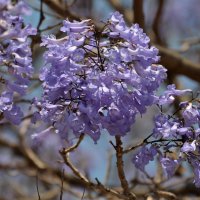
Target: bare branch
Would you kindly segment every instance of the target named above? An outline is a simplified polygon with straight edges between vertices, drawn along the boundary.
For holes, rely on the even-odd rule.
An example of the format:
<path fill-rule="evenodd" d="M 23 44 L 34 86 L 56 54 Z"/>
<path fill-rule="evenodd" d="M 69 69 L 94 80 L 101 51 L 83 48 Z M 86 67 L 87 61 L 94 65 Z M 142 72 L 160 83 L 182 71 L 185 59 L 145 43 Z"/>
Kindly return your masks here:
<path fill-rule="evenodd" d="M 56 0 L 43 0 L 46 5 L 53 10 L 58 14 L 63 17 L 65 18 L 68 17 L 69 19 L 80 20 L 80 18 L 75 14 L 72 13 L 72 11 L 71 13 L 67 7 L 63 7 L 62 4 L 58 3 L 60 2 Z"/>
<path fill-rule="evenodd" d="M 77 148 L 78 148 L 78 147 L 82 141 L 84 137 L 84 134 L 81 134 L 79 138 L 79 139 L 76 144 L 75 144 L 69 148 L 67 149 L 63 149 L 64 152 L 62 153 L 67 154 L 73 151 Z"/>
<path fill-rule="evenodd" d="M 130 152 L 140 147 L 144 144 L 144 141 L 141 142 L 131 147 L 129 147 L 129 148 L 124 150 L 123 153 L 125 154 Z"/>
<path fill-rule="evenodd" d="M 163 12 L 164 6 L 164 2 L 165 4 L 164 0 L 158 0 L 159 3 L 157 11 L 154 19 L 153 26 L 153 30 L 156 38 L 155 39 L 156 43 L 161 44 L 162 44 L 162 40 L 160 36 L 160 26 Z"/>
<path fill-rule="evenodd" d="M 75 150 L 80 144 L 83 139 L 84 135 L 82 134 L 79 139 L 77 143 L 71 147 L 67 149 L 63 148 L 60 152 L 61 155 L 65 163 L 72 171 L 80 180 L 81 181 L 87 186 L 101 191 L 101 193 L 109 195 L 109 194 L 119 198 L 128 200 L 135 199 L 131 193 L 127 195 L 129 196 L 127 197 L 126 195 L 118 193 L 118 192 L 112 189 L 106 187 L 102 184 L 100 182 L 96 177 L 97 183 L 98 184 L 96 184 L 92 182 L 81 173 L 71 162 L 69 158 L 69 153 Z M 130 197 L 132 198 L 129 198 Z"/>
<path fill-rule="evenodd" d="M 172 50 L 169 49 L 159 45 L 155 45 L 159 50 L 160 51 L 161 59 L 160 61 L 162 65 L 163 65 L 170 71 L 175 74 L 185 75 L 186 76 L 194 80 L 199 81 L 200 81 L 200 64 L 195 63 L 183 57 L 178 53 L 176 51 Z"/>
<path fill-rule="evenodd" d="M 134 18 L 133 21 L 134 23 L 138 23 L 139 24 L 141 28 L 145 29 L 145 21 L 143 9 L 143 0 L 134 0 L 133 7 Z"/>
<path fill-rule="evenodd" d="M 193 38 L 185 39 L 182 44 L 181 47 L 180 51 L 181 53 L 184 52 L 188 51 L 193 45 L 199 45 L 200 43 L 200 38 L 199 37 L 195 37 Z"/>
<path fill-rule="evenodd" d="M 64 182 L 64 169 L 62 170 L 61 183 L 61 187 L 60 196 L 60 200 L 64 199 L 63 198 L 63 194 Z"/>
<path fill-rule="evenodd" d="M 40 0 L 40 16 L 39 21 L 37 26 L 37 30 L 40 31 L 40 26 L 41 26 L 43 21 L 45 20 L 45 16 L 43 10 L 43 0 Z"/>
<path fill-rule="evenodd" d="M 85 189 L 84 187 L 82 198 L 81 196 L 81 200 L 85 199 L 84 198 L 85 193 Z"/>
<path fill-rule="evenodd" d="M 147 141 L 153 134 L 152 133 L 147 136 L 147 137 L 137 144 L 128 148 L 124 150 L 123 149 L 123 154 L 129 153 L 130 152 L 144 145 Z"/>
<path fill-rule="evenodd" d="M 116 152 L 117 164 L 116 162 L 117 166 L 118 174 L 121 184 L 121 187 L 122 185 L 124 195 L 128 197 L 129 200 L 137 199 L 136 198 L 136 196 L 132 193 L 130 192 L 128 182 L 126 179 L 125 172 L 124 172 L 123 155 L 123 150 L 121 138 L 120 136 L 117 136 L 115 137 L 116 141 Z"/>
<path fill-rule="evenodd" d="M 39 193 L 38 180 L 38 174 L 36 177 L 36 187 L 38 196 L 38 200 L 41 200 L 40 193 Z"/>
<path fill-rule="evenodd" d="M 170 192 L 165 191 L 161 190 L 157 190 L 156 193 L 161 197 L 173 200 L 173 199 L 177 199 L 176 195 Z"/>

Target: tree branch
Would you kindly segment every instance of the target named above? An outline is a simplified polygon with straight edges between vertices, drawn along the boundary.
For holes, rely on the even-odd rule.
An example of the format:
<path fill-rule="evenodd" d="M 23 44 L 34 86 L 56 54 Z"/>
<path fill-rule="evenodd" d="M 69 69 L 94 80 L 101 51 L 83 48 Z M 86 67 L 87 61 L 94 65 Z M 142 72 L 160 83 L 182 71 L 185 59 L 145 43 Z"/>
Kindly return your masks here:
<path fill-rule="evenodd" d="M 74 20 L 78 20 L 79 22 L 80 18 L 78 15 L 74 14 L 67 9 L 67 8 L 62 6 L 59 2 L 60 1 L 54 0 L 43 0 L 44 3 L 50 8 L 56 12 L 56 13 L 65 18 L 68 17 L 71 21 L 72 19 Z"/>
<path fill-rule="evenodd" d="M 117 166 L 118 174 L 121 184 L 121 187 L 122 185 L 124 195 L 128 197 L 129 200 L 137 199 L 136 198 L 136 196 L 132 193 L 130 192 L 128 182 L 126 179 L 125 173 L 124 171 L 123 154 L 123 150 L 121 138 L 120 136 L 116 136 L 115 138 L 116 142 L 116 152 L 117 164 L 116 162 Z"/>
<path fill-rule="evenodd" d="M 200 81 L 200 64 L 195 63 L 183 57 L 178 53 L 176 51 L 172 50 L 169 49 L 159 45 L 154 45 L 159 49 L 161 58 L 160 63 L 165 66 L 168 70 L 175 74 L 185 75 L 186 76 L 196 81 Z"/>
<path fill-rule="evenodd" d="M 109 194 L 119 198 L 122 199 L 131 200 L 136 198 L 127 198 L 127 196 L 119 193 L 116 191 L 110 188 L 105 187 L 104 185 L 100 183 L 100 182 L 96 177 L 97 184 L 96 184 L 92 182 L 81 173 L 71 162 L 69 158 L 69 153 L 75 150 L 80 144 L 83 139 L 84 135 L 82 134 L 79 139 L 77 143 L 71 147 L 67 149 L 63 148 L 60 152 L 60 154 L 62 157 L 65 163 L 72 171 L 80 180 L 82 182 L 87 186 L 91 188 L 93 188 L 101 191 L 101 193 L 109 195 Z"/>
<path fill-rule="evenodd" d="M 134 23 L 138 23 L 142 29 L 143 28 L 145 31 L 145 21 L 143 9 L 143 0 L 134 0 L 133 7 L 134 18 L 133 21 Z"/>
<path fill-rule="evenodd" d="M 162 40 L 160 36 L 160 31 L 159 31 L 161 19 L 163 11 L 164 5 L 164 1 L 162 0 L 157 1 L 159 2 L 158 8 L 154 19 L 153 26 L 153 30 L 156 38 L 155 39 L 156 43 L 161 44 L 162 44 Z"/>
<path fill-rule="evenodd" d="M 43 21 L 45 20 L 45 16 L 43 10 L 43 0 L 40 0 L 40 16 L 39 21 L 37 26 L 37 30 L 40 31 L 40 26 L 41 26 Z"/>

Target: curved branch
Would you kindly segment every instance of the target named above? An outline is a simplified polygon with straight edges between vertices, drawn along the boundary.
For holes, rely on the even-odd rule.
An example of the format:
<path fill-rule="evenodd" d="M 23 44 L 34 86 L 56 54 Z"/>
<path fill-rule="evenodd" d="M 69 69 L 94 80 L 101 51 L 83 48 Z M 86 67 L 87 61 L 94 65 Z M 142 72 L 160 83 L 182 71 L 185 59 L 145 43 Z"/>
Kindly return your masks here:
<path fill-rule="evenodd" d="M 84 135 L 82 134 L 79 138 L 79 139 L 76 144 L 71 147 L 67 149 L 63 148 L 64 149 L 60 150 L 60 154 L 62 157 L 65 163 L 79 179 L 82 183 L 91 188 L 99 190 L 103 193 L 109 195 L 109 194 L 119 198 L 129 200 L 126 195 L 121 194 L 118 192 L 110 188 L 105 187 L 104 185 L 100 183 L 100 182 L 96 177 L 97 184 L 96 184 L 92 182 L 79 171 L 73 164 L 70 160 L 69 157 L 69 153 L 75 150 L 80 144 L 83 139 Z"/>
<path fill-rule="evenodd" d="M 169 49 L 159 45 L 155 45 L 159 50 L 161 57 L 160 63 L 166 67 L 169 71 L 175 74 L 185 75 L 186 76 L 194 80 L 199 82 L 200 80 L 200 64 L 195 63 L 183 57 L 178 53 L 176 51 L 172 50 Z"/>

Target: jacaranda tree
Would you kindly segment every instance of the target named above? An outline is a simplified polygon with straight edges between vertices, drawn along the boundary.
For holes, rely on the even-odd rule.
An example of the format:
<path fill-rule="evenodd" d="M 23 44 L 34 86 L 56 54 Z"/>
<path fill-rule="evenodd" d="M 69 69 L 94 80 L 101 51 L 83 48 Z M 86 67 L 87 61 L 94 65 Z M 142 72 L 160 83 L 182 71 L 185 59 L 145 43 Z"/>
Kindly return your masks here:
<path fill-rule="evenodd" d="M 192 70 L 196 65 L 176 54 L 159 45 L 164 45 L 157 28 L 160 13 L 164 2 L 160 1 L 156 20 L 153 25 L 155 36 L 158 40 L 154 44 L 150 43 L 150 39 L 144 31 L 144 16 L 142 12 L 142 1 L 134 1 L 134 13 L 138 23 L 131 23 L 125 22 L 122 12 L 127 20 L 129 18 L 126 12 L 119 7 L 119 2 L 109 1 L 118 11 L 111 13 L 108 19 L 100 22 L 94 19 L 82 19 L 70 12 L 70 10 L 61 6 L 64 1 L 53 1 L 41 0 L 39 7 L 39 21 L 36 28 L 24 22 L 31 11 L 31 7 L 24 1 L 0 0 L 0 82 L 1 86 L 0 97 L 0 112 L 2 129 L 6 134 L 0 135 L 0 145 L 4 151 L 0 166 L 4 180 L 13 180 L 5 175 L 6 171 L 17 172 L 18 182 L 23 179 L 24 174 L 31 179 L 26 179 L 27 185 L 9 186 L 9 181 L 1 186 L 7 193 L 2 195 L 2 199 L 128 199 L 184 199 L 184 194 L 179 191 L 191 182 L 194 188 L 200 188 L 200 104 L 199 93 L 189 89 L 179 89 L 172 83 L 166 84 L 168 69 L 170 78 L 174 60 L 175 58 L 182 68 L 188 65 Z M 113 148 L 110 159 L 106 160 L 102 156 L 102 162 L 108 162 L 107 170 L 105 170 L 106 180 L 102 183 L 102 177 L 91 177 L 90 170 L 91 156 L 87 151 L 80 152 L 79 147 L 85 141 L 96 144 L 91 148 L 98 149 L 99 142 L 105 134 L 111 139 L 102 139 Z M 139 118 L 144 116 L 150 108 L 154 108 L 155 112 L 151 119 L 153 126 L 148 128 L 148 134 L 141 134 L 139 141 L 134 140 L 134 133 L 133 128 Z M 41 27 L 46 21 L 44 8 L 45 4 L 61 16 L 68 15 L 67 19 L 60 19 L 59 23 L 42 31 Z M 54 34 L 45 34 L 43 31 L 61 26 Z M 39 56 L 35 54 L 36 49 L 43 52 L 42 62 L 38 62 Z M 82 164 L 80 153 L 84 154 L 87 164 L 85 170 Z M 109 185 L 109 177 L 112 170 L 114 174 L 113 179 L 117 181 Z M 157 169 L 156 173 L 152 176 L 150 165 Z M 190 73 L 189 77 L 198 80 L 196 73 Z M 125 164 L 135 172 L 134 176 L 126 169 Z M 194 192 L 189 191 L 185 195 L 194 195 L 199 196 Z M 58 13 L 58 9 L 66 9 L 64 14 Z M 177 181 L 183 183 L 182 187 L 176 187 Z M 45 146 L 42 152 L 38 146 Z M 24 186 L 33 189 L 24 190 Z M 185 176 L 192 172 L 192 177 Z M 37 177 L 35 181 L 29 177 Z M 50 161 L 60 159 L 55 163 Z M 171 183 L 176 185 L 170 188 Z M 47 141 L 51 141 L 48 147 Z M 96 156 L 101 157 L 100 152 Z"/>

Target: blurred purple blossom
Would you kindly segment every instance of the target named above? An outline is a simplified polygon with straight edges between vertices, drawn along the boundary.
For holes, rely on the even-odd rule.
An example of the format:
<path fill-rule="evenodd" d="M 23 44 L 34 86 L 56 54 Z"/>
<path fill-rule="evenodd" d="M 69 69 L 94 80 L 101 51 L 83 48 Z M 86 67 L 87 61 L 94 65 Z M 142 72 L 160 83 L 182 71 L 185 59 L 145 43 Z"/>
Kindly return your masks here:
<path fill-rule="evenodd" d="M 28 36 L 36 34 L 36 30 L 29 25 L 24 27 L 23 19 L 20 15 L 28 13 L 28 7 L 23 1 L 19 1 L 17 4 L 13 5 L 11 1 L 7 0 L 1 0 L 0 3 L 0 65 L 4 71 L 0 73 L 1 81 L 1 85 L 0 102 L 1 106 L 0 111 L 6 119 L 15 124 L 19 124 L 23 115 L 23 114 L 19 107 L 15 106 L 13 100 L 13 96 L 15 92 L 21 95 L 24 95 L 29 83 L 29 79 L 33 73 L 31 53 L 30 45 L 30 41 L 28 40 Z"/>
<path fill-rule="evenodd" d="M 135 167 L 141 170 L 142 171 L 146 170 L 145 169 L 145 167 L 149 162 L 154 160 L 154 158 L 158 152 L 156 147 L 152 146 L 148 147 L 147 146 L 143 146 L 138 152 L 139 153 L 137 153 L 133 156 L 132 161 L 134 163 Z"/>
<path fill-rule="evenodd" d="M 169 179 L 171 177 L 174 175 L 175 171 L 177 168 L 179 164 L 179 161 L 177 160 L 172 159 L 168 157 L 162 157 L 160 160 L 162 168 L 164 169 L 164 171 Z"/>

